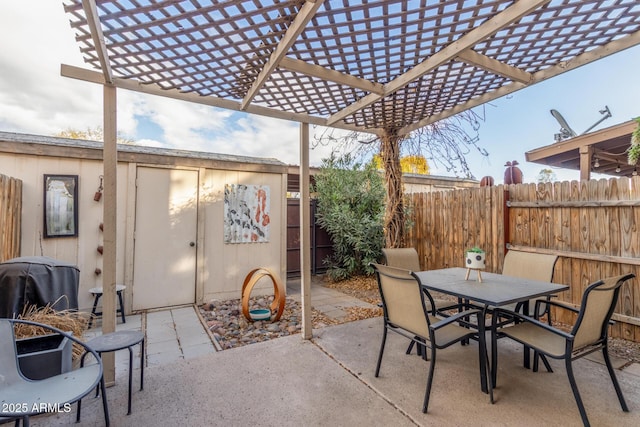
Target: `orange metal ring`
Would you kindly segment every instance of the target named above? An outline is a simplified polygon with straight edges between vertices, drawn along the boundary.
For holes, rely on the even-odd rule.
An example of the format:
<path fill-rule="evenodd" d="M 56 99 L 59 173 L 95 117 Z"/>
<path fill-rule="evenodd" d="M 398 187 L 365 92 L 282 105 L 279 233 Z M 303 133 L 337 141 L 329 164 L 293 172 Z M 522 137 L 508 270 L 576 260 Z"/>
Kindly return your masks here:
<path fill-rule="evenodd" d="M 244 315 L 248 320 L 252 320 L 249 313 L 249 300 L 251 292 L 256 283 L 263 277 L 266 276 L 270 277 L 274 287 L 274 299 L 270 306 L 271 315 L 272 315 L 271 321 L 278 321 L 283 314 L 285 303 L 285 293 L 281 282 L 276 274 L 265 268 L 257 268 L 253 270 L 245 277 L 242 288 L 242 310 Z"/>

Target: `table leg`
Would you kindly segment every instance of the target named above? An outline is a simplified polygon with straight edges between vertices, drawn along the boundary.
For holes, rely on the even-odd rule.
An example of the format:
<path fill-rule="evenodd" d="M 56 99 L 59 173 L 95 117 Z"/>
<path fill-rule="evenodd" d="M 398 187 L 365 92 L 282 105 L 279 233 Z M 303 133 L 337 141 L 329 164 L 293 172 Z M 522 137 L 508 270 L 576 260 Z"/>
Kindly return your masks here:
<path fill-rule="evenodd" d="M 487 354 L 486 337 L 485 326 L 486 306 L 479 315 L 478 313 L 478 337 L 479 355 L 479 359 L 481 378 L 481 391 L 488 394 L 489 390 L 487 379 Z"/>

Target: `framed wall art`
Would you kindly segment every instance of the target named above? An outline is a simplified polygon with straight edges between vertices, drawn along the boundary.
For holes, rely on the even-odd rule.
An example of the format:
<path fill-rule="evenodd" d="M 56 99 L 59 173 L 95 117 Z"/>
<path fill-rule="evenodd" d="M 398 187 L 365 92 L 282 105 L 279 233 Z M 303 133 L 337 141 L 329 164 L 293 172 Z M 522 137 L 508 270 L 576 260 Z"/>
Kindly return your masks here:
<path fill-rule="evenodd" d="M 76 237 L 78 234 L 78 175 L 52 175 L 44 174 L 44 238 L 61 237 Z"/>

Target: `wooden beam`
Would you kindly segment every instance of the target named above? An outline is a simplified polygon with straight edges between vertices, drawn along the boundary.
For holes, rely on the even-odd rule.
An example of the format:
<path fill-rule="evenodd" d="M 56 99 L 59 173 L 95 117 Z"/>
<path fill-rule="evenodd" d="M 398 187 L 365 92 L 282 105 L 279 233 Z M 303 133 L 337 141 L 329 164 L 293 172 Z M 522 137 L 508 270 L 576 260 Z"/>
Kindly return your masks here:
<path fill-rule="evenodd" d="M 528 85 L 520 82 L 514 82 L 504 86 L 494 91 L 469 100 L 465 103 L 457 105 L 452 108 L 433 115 L 403 128 L 398 131 L 401 134 L 407 134 L 420 128 L 452 116 L 459 113 L 499 98 L 524 88 L 561 74 L 623 50 L 640 44 L 640 30 L 627 36 L 616 40 L 578 56 L 569 61 L 566 61 L 533 74 L 533 79 Z"/>
<path fill-rule="evenodd" d="M 301 287 L 302 323 L 302 337 L 306 340 L 311 339 L 313 335 L 312 328 L 311 295 L 311 267 L 310 250 L 307 250 L 311 247 L 310 224 L 310 192 L 309 185 L 310 181 L 309 174 L 309 125 L 305 123 L 300 123 L 300 164 L 299 168 L 300 184 L 300 253 Z"/>
<path fill-rule="evenodd" d="M 522 0 L 515 3 L 458 39 L 413 68 L 385 85 L 385 95 L 370 94 L 364 97 L 338 112 L 328 118 L 327 124 L 331 125 L 380 100 L 383 96 L 387 96 L 393 93 L 459 55 L 463 51 L 484 40 L 532 11 L 549 2 L 551 0 Z"/>
<path fill-rule="evenodd" d="M 111 84 L 113 80 L 113 73 L 111 67 L 107 49 L 95 2 L 95 0 L 82 0 L 84 11 L 87 19 L 87 23 L 89 27 L 96 52 L 100 63 L 104 78 L 107 83 Z"/>
<path fill-rule="evenodd" d="M 288 57 L 284 57 L 280 63 L 282 68 L 309 76 L 318 78 L 323 80 L 330 81 L 346 86 L 381 95 L 384 95 L 384 85 L 333 70 L 324 67 Z"/>
<path fill-rule="evenodd" d="M 584 260 L 606 262 L 623 264 L 640 266 L 640 258 L 616 256 L 610 255 L 585 253 L 550 249 L 526 247 L 524 246 L 508 244 L 508 249 L 526 252 L 535 253 L 555 255 L 562 257 Z"/>
<path fill-rule="evenodd" d="M 103 89 L 104 98 L 103 117 L 104 140 L 103 153 L 104 194 L 103 199 L 103 222 L 104 226 L 103 235 L 103 290 L 102 305 L 103 303 L 102 328 L 103 334 L 114 332 L 116 323 L 116 280 L 117 266 L 116 262 L 117 252 L 117 95 L 115 86 L 105 85 Z M 115 361 L 113 352 L 104 354 L 102 358 L 104 366 L 105 382 L 112 384 L 115 380 Z"/>
<path fill-rule="evenodd" d="M 186 93 L 173 89 L 164 89 L 156 84 L 143 84 L 137 80 L 125 79 L 114 77 L 113 85 L 118 88 L 159 96 L 236 111 L 243 111 L 239 102 L 229 100 L 212 96 L 201 96 L 194 93 Z M 275 109 L 253 105 L 249 105 L 243 112 L 279 119 L 322 126 L 327 126 L 325 118 L 303 114 L 283 111 Z M 61 76 L 99 84 L 105 84 L 105 80 L 101 73 L 65 64 L 61 64 Z M 373 128 L 365 128 L 341 122 L 333 125 L 333 127 L 353 131 L 376 134 L 381 134 L 383 129 Z"/>
<path fill-rule="evenodd" d="M 541 201 L 529 202 L 523 202 L 511 201 L 507 202 L 507 207 L 512 208 L 592 208 L 615 207 L 640 207 L 640 200 L 592 200 L 588 201 L 562 201 L 554 202 L 556 201 L 546 202 Z"/>
<path fill-rule="evenodd" d="M 241 109 L 245 110 L 279 64 L 299 36 L 304 30 L 309 21 L 313 18 L 319 7 L 323 4 L 324 0 L 315 0 L 314 2 L 308 1 L 304 4 L 296 16 L 280 42 L 259 74 L 241 103 Z"/>
<path fill-rule="evenodd" d="M 478 53 L 471 49 L 460 52 L 456 59 L 460 60 L 468 64 L 478 67 L 495 74 L 501 75 L 511 80 L 527 84 L 531 81 L 533 77 L 532 74 L 520 69 L 499 61 L 487 56 Z"/>

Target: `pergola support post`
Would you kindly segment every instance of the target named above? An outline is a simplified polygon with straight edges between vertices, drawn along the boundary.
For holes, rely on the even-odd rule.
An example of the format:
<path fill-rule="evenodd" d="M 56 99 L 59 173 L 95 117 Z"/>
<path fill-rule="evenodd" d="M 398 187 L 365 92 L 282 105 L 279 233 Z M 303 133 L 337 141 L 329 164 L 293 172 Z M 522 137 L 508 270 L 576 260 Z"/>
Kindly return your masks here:
<path fill-rule="evenodd" d="M 309 173 L 309 123 L 300 123 L 300 168 L 299 172 L 300 180 L 300 247 L 301 283 L 302 328 L 302 335 L 303 339 L 307 340 L 312 338 L 311 300 L 311 271 L 310 246 L 311 242 L 310 223 L 310 190 L 309 186 L 310 182 Z"/>
<path fill-rule="evenodd" d="M 115 331 L 116 319 L 116 247 L 117 225 L 117 105 L 116 86 L 105 84 L 103 88 L 103 124 L 104 132 L 103 155 L 104 192 L 103 203 L 103 222 L 104 226 L 103 235 L 104 240 L 103 259 L 103 297 L 102 333 L 107 334 Z M 103 354 L 104 376 L 106 383 L 111 385 L 115 383 L 115 352 Z"/>

